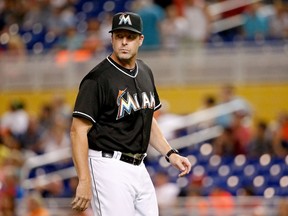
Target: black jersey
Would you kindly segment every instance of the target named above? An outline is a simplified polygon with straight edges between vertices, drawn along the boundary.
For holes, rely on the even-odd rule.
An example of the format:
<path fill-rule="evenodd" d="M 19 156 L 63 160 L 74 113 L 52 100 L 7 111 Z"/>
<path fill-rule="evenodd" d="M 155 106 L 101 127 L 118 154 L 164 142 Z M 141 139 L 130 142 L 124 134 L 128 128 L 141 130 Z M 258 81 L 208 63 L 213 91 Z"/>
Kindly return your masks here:
<path fill-rule="evenodd" d="M 151 126 L 154 111 L 158 109 L 161 105 L 155 85 L 151 69 L 141 60 L 136 60 L 136 67 L 133 73 L 129 73 L 127 69 L 123 68 L 115 62 L 109 57 L 107 57 L 87 74 L 81 82 L 74 109 L 73 117 L 80 117 L 85 118 L 92 122 L 93 126 L 88 134 L 88 138 L 89 148 L 94 150 L 117 151 L 135 153 L 142 153 L 146 152 L 149 143 Z"/>

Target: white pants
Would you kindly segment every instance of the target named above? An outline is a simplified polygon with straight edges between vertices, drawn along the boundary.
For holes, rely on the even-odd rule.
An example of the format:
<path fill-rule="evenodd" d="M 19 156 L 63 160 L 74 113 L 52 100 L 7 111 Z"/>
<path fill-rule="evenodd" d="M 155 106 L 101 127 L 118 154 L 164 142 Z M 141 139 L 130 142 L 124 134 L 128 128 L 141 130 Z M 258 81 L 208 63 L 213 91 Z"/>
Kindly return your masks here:
<path fill-rule="evenodd" d="M 138 166 L 121 161 L 117 157 L 109 158 L 103 158 L 100 151 L 89 150 L 89 163 L 92 182 L 93 197 L 91 204 L 93 210 L 94 216 L 158 216 L 158 206 L 154 187 L 149 174 L 143 162 Z"/>

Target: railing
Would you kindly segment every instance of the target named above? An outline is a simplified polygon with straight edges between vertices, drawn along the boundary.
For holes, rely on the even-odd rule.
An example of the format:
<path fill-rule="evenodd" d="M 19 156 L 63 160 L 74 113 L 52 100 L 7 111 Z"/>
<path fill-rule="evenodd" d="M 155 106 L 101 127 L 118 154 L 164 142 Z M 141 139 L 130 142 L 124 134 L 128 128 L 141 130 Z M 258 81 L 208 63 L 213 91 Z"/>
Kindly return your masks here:
<path fill-rule="evenodd" d="M 287 208 L 287 204 L 288 200 L 282 197 L 274 197 L 269 199 L 261 197 L 254 196 L 252 197 L 248 196 L 226 197 L 213 197 L 215 198 L 207 197 L 192 197 L 178 197 L 172 205 L 167 205 L 160 210 L 161 216 L 223 216 L 254 216 L 258 215 L 265 216 L 273 216 L 277 215 L 282 216 L 286 216 L 285 213 L 280 213 L 283 208 Z M 71 209 L 71 202 L 72 198 L 46 198 L 44 200 L 45 206 L 49 211 L 52 216 L 75 215 L 75 213 Z M 27 210 L 24 202 L 19 200 L 19 203 L 16 216 L 23 216 Z M 93 216 L 89 208 L 85 213 L 86 216 Z"/>
<path fill-rule="evenodd" d="M 53 181 L 53 175 L 57 174 L 59 176 L 63 179 L 68 179 L 72 177 L 76 176 L 76 172 L 74 168 L 75 167 L 70 167 L 49 173 L 50 174 L 43 173 L 32 178 L 29 178 L 29 173 L 35 168 L 40 168 L 48 164 L 52 164 L 61 161 L 69 159 L 71 159 L 71 148 L 67 147 L 69 148 L 65 148 L 57 150 L 41 155 L 34 156 L 27 158 L 21 170 L 20 179 L 21 184 L 22 188 L 28 190 L 43 186 Z"/>
<path fill-rule="evenodd" d="M 75 169 L 73 167 L 69 167 L 55 172 L 52 172 L 48 174 L 44 173 L 33 178 L 28 178 L 30 172 L 34 169 L 48 164 L 52 164 L 64 160 L 71 159 L 71 148 L 63 148 L 65 149 L 56 150 L 52 152 L 41 155 L 31 157 L 27 158 L 27 159 L 21 171 L 21 183 L 23 188 L 27 190 L 42 186 L 48 183 L 53 180 L 52 176 L 56 174 L 64 179 L 68 179 L 76 175 Z M 184 116 L 179 117 L 178 120 L 173 120 L 173 127 L 170 128 L 171 132 L 181 129 L 190 127 L 211 119 L 243 109 L 238 99 L 225 104 L 215 106 L 215 107 L 200 111 Z M 218 136 L 221 133 L 222 129 L 220 126 L 215 126 L 213 127 L 204 129 L 194 133 L 181 137 L 174 139 L 169 141 L 172 146 L 179 149 L 194 145 Z M 149 153 L 154 156 L 160 155 L 156 151 L 151 150 Z"/>
<path fill-rule="evenodd" d="M 208 10 L 213 20 L 212 25 L 212 33 L 216 33 L 236 27 L 243 25 L 244 22 L 242 14 L 237 14 L 231 17 L 230 17 L 223 19 L 216 20 L 218 19 L 216 19 L 219 14 L 232 10 L 262 1 L 263 0 L 240 0 L 242 1 L 236 0 L 228 0 L 230 1 L 225 1 L 212 4 L 208 6 Z"/>
<path fill-rule="evenodd" d="M 162 85 L 203 84 L 225 83 L 229 82 L 242 84 L 243 83 L 287 82 L 288 78 L 287 67 L 288 69 L 288 47 L 287 43 L 282 42 L 278 44 L 262 44 L 258 46 L 250 44 L 233 44 L 233 46 L 228 47 L 221 44 L 213 44 L 214 48 L 200 48 L 192 47 L 185 49 L 180 49 L 172 53 L 162 51 L 154 52 L 140 52 L 139 57 L 145 61 L 153 70 L 155 78 L 157 84 Z M 18 59 L 6 57 L 0 58 L 0 91 L 13 90 L 40 90 L 60 88 L 65 89 L 77 88 L 84 75 L 88 72 L 107 55 L 103 54 L 84 62 L 77 62 L 71 57 L 64 63 L 58 63 L 53 55 L 37 56 L 30 56 L 25 59 Z"/>
<path fill-rule="evenodd" d="M 278 215 L 280 203 L 282 199 L 278 197 L 274 197 L 270 199 L 266 199 L 262 197 L 251 197 L 247 196 L 229 197 L 195 197 L 191 196 L 193 197 L 178 198 L 173 206 L 163 208 L 161 212 L 163 216 L 191 216 L 189 215 L 198 216 L 253 216 L 258 215 L 273 216 Z"/>

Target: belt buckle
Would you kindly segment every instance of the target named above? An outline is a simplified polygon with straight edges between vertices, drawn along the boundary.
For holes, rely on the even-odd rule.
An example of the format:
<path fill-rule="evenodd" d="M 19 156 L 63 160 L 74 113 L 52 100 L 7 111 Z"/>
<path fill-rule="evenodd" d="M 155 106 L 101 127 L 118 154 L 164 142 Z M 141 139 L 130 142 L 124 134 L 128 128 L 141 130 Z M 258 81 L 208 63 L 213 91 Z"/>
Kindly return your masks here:
<path fill-rule="evenodd" d="M 134 155 L 134 158 L 138 160 L 142 160 L 144 158 L 144 154 L 143 154 L 138 153 Z"/>
<path fill-rule="evenodd" d="M 131 158 L 131 162 L 130 163 L 134 165 L 140 165 L 140 164 L 145 156 L 145 154 L 135 153 L 137 154 L 127 153 L 123 153 L 121 154 L 127 156 Z"/>
<path fill-rule="evenodd" d="M 133 159 L 132 165 L 133 164 L 134 165 L 138 165 L 137 160 L 134 156 Z"/>
<path fill-rule="evenodd" d="M 134 165 L 138 165 L 141 163 L 138 163 L 142 160 L 137 157 L 138 155 L 135 154 L 133 157 L 133 160 L 132 164 Z"/>

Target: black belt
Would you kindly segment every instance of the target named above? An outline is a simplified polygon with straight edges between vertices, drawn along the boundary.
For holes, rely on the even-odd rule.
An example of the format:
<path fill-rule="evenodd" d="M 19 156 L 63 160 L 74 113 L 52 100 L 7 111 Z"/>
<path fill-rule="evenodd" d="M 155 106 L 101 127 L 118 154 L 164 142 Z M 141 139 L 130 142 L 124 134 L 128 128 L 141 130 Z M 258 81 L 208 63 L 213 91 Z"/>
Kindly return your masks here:
<path fill-rule="evenodd" d="M 131 154 L 127 155 L 126 153 L 122 153 L 119 159 L 119 160 L 130 164 L 137 165 L 137 166 L 140 165 L 144 158 L 145 158 L 146 154 Z M 102 157 L 109 158 L 113 158 L 114 152 L 112 151 L 110 152 L 106 151 L 102 151 Z"/>

